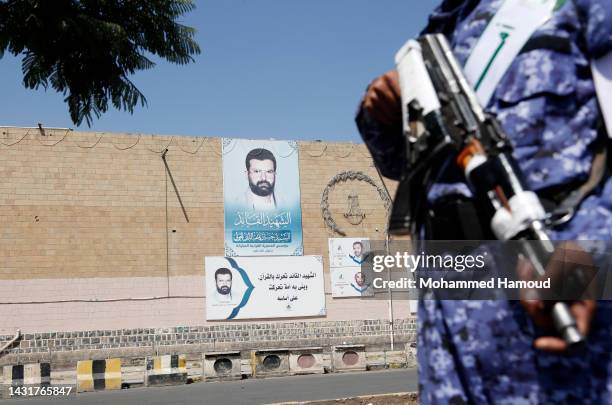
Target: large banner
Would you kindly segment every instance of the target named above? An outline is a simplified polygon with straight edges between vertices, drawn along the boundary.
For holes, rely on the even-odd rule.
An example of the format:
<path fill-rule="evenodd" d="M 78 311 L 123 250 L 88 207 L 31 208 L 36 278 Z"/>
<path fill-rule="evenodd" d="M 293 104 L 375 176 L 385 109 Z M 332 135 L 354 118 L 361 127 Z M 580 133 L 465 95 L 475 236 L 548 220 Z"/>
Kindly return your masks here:
<path fill-rule="evenodd" d="M 225 238 L 225 256 L 262 256 L 303 255 L 303 250 L 297 142 L 286 141 L 246 140 L 223 138 L 223 163 Z"/>
<path fill-rule="evenodd" d="M 206 320 L 248 319 L 311 316 L 326 315 L 325 304 L 322 256 L 304 256 L 288 257 L 205 257 L 206 306 Z"/>
<path fill-rule="evenodd" d="M 371 278 L 367 272 L 363 271 L 361 265 L 368 259 L 369 253 L 369 242 L 367 238 L 329 238 L 329 245 L 330 265 L 332 297 L 354 297 L 373 296 L 372 280 L 367 279 Z"/>

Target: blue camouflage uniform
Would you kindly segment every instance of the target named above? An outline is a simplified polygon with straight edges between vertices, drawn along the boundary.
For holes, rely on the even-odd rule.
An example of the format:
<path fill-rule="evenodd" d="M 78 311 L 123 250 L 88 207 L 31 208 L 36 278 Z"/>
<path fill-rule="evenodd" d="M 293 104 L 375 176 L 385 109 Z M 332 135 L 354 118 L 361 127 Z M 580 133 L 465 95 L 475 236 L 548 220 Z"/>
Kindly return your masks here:
<path fill-rule="evenodd" d="M 455 301 L 427 300 L 420 302 L 418 314 L 418 354 L 420 399 L 423 404 L 497 403 L 502 404 L 566 403 L 571 404 L 612 404 L 612 301 L 599 301 L 585 353 L 559 355 L 537 351 L 531 345 L 539 333 L 518 302 L 498 301 Z M 499 84 L 486 109 L 496 115 L 513 144 L 515 155 L 530 187 L 535 190 L 576 184 L 586 180 L 589 174 L 600 115 L 588 60 L 604 55 L 612 49 L 612 0 L 568 0 L 531 37 L 547 39 L 538 43 L 549 44 L 524 49 L 513 62 Z M 460 64 L 464 64 L 491 18 L 502 4 L 503 0 L 445 0 L 432 14 L 425 32 L 441 32 L 446 35 Z M 612 240 L 612 180 L 608 179 L 586 198 L 571 221 L 552 230 L 551 237 L 558 240 Z M 385 177 L 398 179 L 401 173 L 403 141 L 400 131 L 382 127 L 362 109 L 356 119 L 366 144 Z M 434 205 L 443 196 L 453 195 L 470 196 L 468 186 L 443 175 L 428 196 L 429 204 Z"/>

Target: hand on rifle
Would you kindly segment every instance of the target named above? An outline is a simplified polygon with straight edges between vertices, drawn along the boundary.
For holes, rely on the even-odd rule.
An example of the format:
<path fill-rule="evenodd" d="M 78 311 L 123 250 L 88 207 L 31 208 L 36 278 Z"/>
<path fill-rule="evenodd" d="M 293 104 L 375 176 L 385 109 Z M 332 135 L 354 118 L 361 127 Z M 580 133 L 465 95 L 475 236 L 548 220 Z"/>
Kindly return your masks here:
<path fill-rule="evenodd" d="M 375 119 L 381 124 L 387 127 L 392 127 L 401 126 L 401 100 L 398 72 L 394 68 L 373 81 L 368 88 L 363 100 L 363 108 Z"/>
<path fill-rule="evenodd" d="M 567 302 L 581 334 L 586 337 L 589 333 L 591 321 L 594 315 L 596 305 L 596 301 L 592 299 L 569 299 L 573 298 L 593 298 L 587 289 L 593 278 L 595 270 L 591 256 L 574 242 L 565 242 L 556 249 L 547 264 L 545 276 L 538 277 L 533 265 L 525 257 L 519 257 L 517 268 L 519 279 L 526 281 L 538 279 L 551 279 L 551 292 L 543 294 L 534 290 L 525 289 L 521 291 L 521 303 L 536 325 L 552 332 L 550 335 L 538 337 L 534 342 L 534 347 L 540 350 L 552 352 L 562 352 L 568 349 L 567 343 L 555 334 L 551 311 L 552 305 L 556 302 L 555 297 L 562 297 Z"/>

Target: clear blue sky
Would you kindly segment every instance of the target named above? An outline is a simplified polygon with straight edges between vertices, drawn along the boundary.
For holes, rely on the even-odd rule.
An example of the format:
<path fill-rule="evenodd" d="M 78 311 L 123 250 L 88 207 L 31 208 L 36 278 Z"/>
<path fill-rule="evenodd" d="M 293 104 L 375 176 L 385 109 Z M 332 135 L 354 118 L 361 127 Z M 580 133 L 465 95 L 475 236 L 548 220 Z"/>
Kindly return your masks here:
<path fill-rule="evenodd" d="M 428 14 L 440 1 L 436 0 L 206 0 L 196 2 L 198 7 L 183 22 L 197 29 L 197 40 L 203 50 L 191 65 L 179 66 L 161 61 L 155 68 L 135 75 L 132 79 L 147 98 L 149 107 L 139 108 L 132 114 L 111 110 L 93 123 L 92 128 L 82 125 L 80 130 L 257 138 L 293 139 L 360 142 L 353 118 L 357 103 L 368 83 L 379 74 L 393 67 L 393 54 L 406 40 L 416 35 L 425 24 Z M 0 61 L 0 125 L 34 126 L 40 121 L 46 126 L 73 127 L 62 95 L 49 90 L 27 90 L 22 86 L 21 60 L 6 54 Z"/>

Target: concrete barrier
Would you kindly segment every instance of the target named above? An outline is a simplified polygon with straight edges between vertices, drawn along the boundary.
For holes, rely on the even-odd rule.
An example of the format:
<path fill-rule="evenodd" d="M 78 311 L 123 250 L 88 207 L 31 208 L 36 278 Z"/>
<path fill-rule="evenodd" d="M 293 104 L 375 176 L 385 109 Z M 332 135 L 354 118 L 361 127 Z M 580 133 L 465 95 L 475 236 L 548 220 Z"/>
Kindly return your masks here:
<path fill-rule="evenodd" d="M 365 346 L 360 344 L 354 344 L 352 345 L 340 345 L 333 348 L 332 358 L 333 370 L 337 372 L 354 371 L 366 371 L 366 363 Z"/>
<path fill-rule="evenodd" d="M 378 351 L 366 352 L 366 365 L 368 370 L 372 370 L 390 368 L 402 368 L 406 366 L 406 354 L 404 350 L 390 351 L 384 350 L 386 351 Z"/>
<path fill-rule="evenodd" d="M 98 360 L 90 360 L 78 361 L 77 366 L 77 392 L 83 392 L 105 390 L 116 390 L 121 389 L 121 360 L 117 358 L 112 359 Z"/>
<path fill-rule="evenodd" d="M 289 354 L 289 367 L 290 373 L 294 375 L 301 374 L 324 374 L 323 351 L 322 347 L 307 347 L 305 348 L 298 348 L 290 349 Z"/>
<path fill-rule="evenodd" d="M 187 382 L 186 356 L 174 354 L 173 355 L 151 356 L 147 357 L 146 361 L 145 380 L 145 386 L 183 385 Z"/>
<path fill-rule="evenodd" d="M 265 349 L 252 351 L 251 355 L 253 374 L 254 377 L 262 377 L 281 376 L 289 374 L 289 350 L 285 348 L 280 348 L 278 349 Z"/>
<path fill-rule="evenodd" d="M 236 380 L 242 378 L 241 361 L 240 351 L 227 351 L 225 352 L 209 352 L 203 354 L 203 372 L 205 380 Z"/>
<path fill-rule="evenodd" d="M 3 367 L 3 372 L 2 385 L 0 388 L 0 398 L 5 399 L 9 399 L 13 397 L 12 389 L 23 387 L 37 387 L 41 388 L 46 387 L 50 387 L 50 363 L 31 363 L 33 364 L 9 365 Z M 27 396 L 34 395 L 42 395 L 36 390 L 27 390 Z"/>
<path fill-rule="evenodd" d="M 51 368 L 49 363 L 32 363 L 34 364 L 11 365 L 3 367 L 3 379 L 5 385 L 14 387 L 26 385 L 31 386 L 50 386 L 50 374 Z"/>
<path fill-rule="evenodd" d="M 411 342 L 413 343 L 406 343 L 405 345 L 406 361 L 406 367 L 413 368 L 417 367 L 417 347 L 416 342 Z"/>

